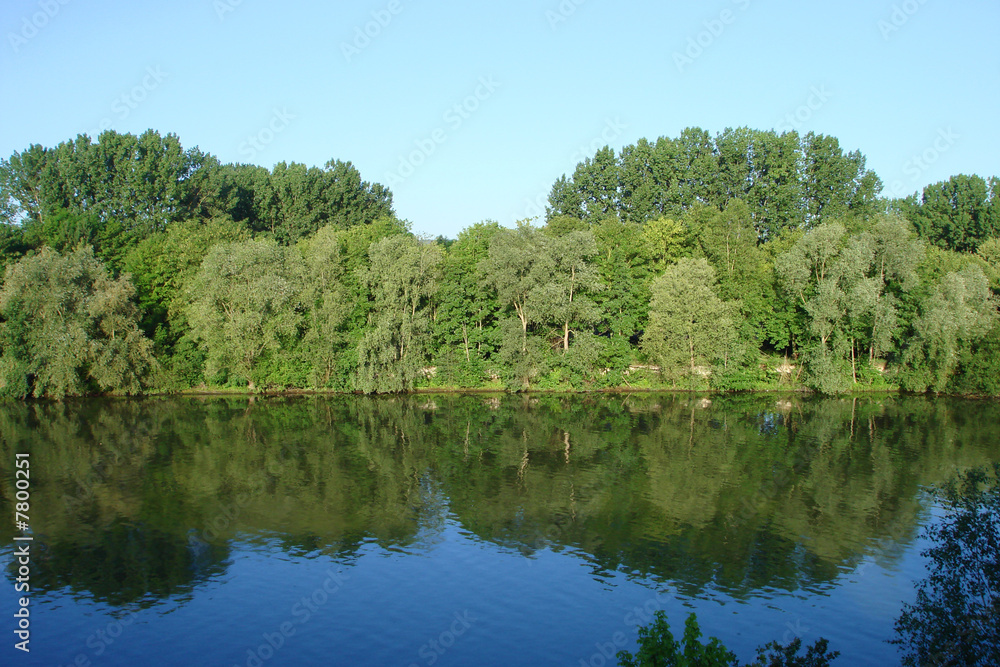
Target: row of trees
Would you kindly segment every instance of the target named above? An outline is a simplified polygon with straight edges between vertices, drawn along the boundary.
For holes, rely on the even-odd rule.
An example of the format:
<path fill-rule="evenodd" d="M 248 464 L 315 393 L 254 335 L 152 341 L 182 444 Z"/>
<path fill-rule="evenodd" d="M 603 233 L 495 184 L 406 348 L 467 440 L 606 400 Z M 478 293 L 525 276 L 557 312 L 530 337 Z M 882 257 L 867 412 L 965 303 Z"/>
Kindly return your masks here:
<path fill-rule="evenodd" d="M 0 297 L 0 383 L 6 396 L 59 396 L 99 391 L 173 390 L 199 386 L 399 391 L 421 386 L 532 388 L 659 386 L 724 390 L 807 386 L 831 394 L 863 386 L 1000 394 L 1000 334 L 994 290 L 1000 288 L 1000 241 L 996 240 L 994 180 L 960 176 L 925 189 L 923 200 L 878 200 L 879 184 L 859 153 L 843 154 L 834 138 L 730 129 L 713 140 L 700 130 L 624 148 L 618 158 L 607 148 L 555 184 L 545 225 L 522 222 L 510 230 L 492 222 L 474 224 L 453 240 L 416 238 L 393 213 L 389 191 L 364 181 L 350 164 L 331 160 L 323 170 L 279 163 L 274 169 L 222 164 L 196 149 L 182 150 L 175 136 L 103 134 L 97 144 L 84 137 L 48 150 L 37 145 L 0 163 L 3 261 L 9 266 Z M 654 179 L 632 188 L 641 151 Z"/>
<path fill-rule="evenodd" d="M 789 230 L 807 229 L 826 219 L 847 216 L 871 216 L 889 209 L 905 215 L 927 241 L 946 249 L 973 253 L 984 240 L 1000 235 L 1000 207 L 995 196 L 1000 188 L 999 179 L 962 175 L 926 187 L 922 194 L 890 201 L 878 197 L 883 186 L 877 175 L 866 167 L 866 157 L 858 151 L 844 152 L 837 138 L 808 132 L 804 137 L 793 131 L 780 134 L 747 128 L 727 129 L 714 137 L 700 128 L 687 128 L 677 138 L 661 137 L 654 142 L 643 139 L 616 152 L 608 146 L 577 165 L 573 175 L 556 180 L 549 197 L 548 219 L 564 214 L 594 223 L 611 216 L 639 224 L 663 216 L 676 218 L 695 205 L 704 204 L 723 210 L 734 200 L 745 201 L 754 230 L 762 242 L 776 239 Z"/>
<path fill-rule="evenodd" d="M 5 223 L 0 243 L 7 258 L 43 246 L 65 251 L 85 243 L 93 246 L 96 254 L 116 273 L 121 270 L 124 257 L 138 243 L 178 222 L 223 217 L 238 222 L 255 234 L 265 233 L 283 243 L 291 243 L 328 225 L 352 228 L 392 214 L 392 195 L 384 186 L 364 182 L 352 164 L 331 159 L 322 169 L 281 162 L 271 170 L 249 165 L 220 164 L 216 158 L 195 148 L 184 150 L 176 136 L 150 130 L 139 136 L 106 131 L 95 142 L 85 134 L 50 149 L 37 144 L 0 162 L 0 222 Z"/>
<path fill-rule="evenodd" d="M 641 223 L 660 216 L 676 217 L 698 202 L 722 209 L 735 199 L 747 202 L 757 232 L 762 241 L 776 238 L 786 230 L 806 226 L 833 215 L 873 213 L 880 209 L 878 195 L 883 185 L 875 173 L 866 168 L 866 158 L 858 151 L 845 153 L 836 138 L 810 133 L 802 137 L 796 132 L 777 133 L 746 128 L 728 129 L 714 137 L 700 128 L 688 128 L 677 138 L 661 137 L 654 142 L 642 139 L 617 153 L 606 147 L 578 165 L 571 177 L 556 181 L 549 198 L 549 215 L 568 215 L 591 221 L 614 215 L 626 221 Z"/>

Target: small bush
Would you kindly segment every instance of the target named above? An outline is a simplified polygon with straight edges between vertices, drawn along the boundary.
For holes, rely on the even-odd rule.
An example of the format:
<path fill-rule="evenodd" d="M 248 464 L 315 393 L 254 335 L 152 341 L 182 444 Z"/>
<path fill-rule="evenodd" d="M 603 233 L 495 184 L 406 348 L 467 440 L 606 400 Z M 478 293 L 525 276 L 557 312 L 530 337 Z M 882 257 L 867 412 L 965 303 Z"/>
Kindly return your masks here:
<path fill-rule="evenodd" d="M 639 652 L 634 655 L 628 651 L 620 651 L 617 656 L 622 667 L 739 667 L 740 663 L 735 655 L 716 638 L 711 638 L 706 645 L 699 642 L 702 635 L 695 614 L 690 614 L 686 620 L 683 638 L 680 644 L 674 639 L 663 611 L 657 611 L 652 624 L 639 628 Z M 757 660 L 745 667 L 827 667 L 840 653 L 827 651 L 827 640 L 821 639 L 807 649 L 806 654 L 800 657 L 801 640 L 795 639 L 787 645 L 772 642 L 757 649 Z"/>

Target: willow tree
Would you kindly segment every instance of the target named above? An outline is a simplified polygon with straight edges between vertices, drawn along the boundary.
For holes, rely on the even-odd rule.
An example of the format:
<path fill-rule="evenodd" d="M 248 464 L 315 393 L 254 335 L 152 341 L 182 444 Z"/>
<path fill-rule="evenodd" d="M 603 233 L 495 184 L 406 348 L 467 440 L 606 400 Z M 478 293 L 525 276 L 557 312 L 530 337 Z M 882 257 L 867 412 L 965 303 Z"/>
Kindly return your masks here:
<path fill-rule="evenodd" d="M 255 388 L 253 374 L 256 364 L 264 353 L 278 351 L 294 342 L 300 331 L 302 316 L 300 305 L 301 280 L 303 272 L 301 255 L 268 239 L 221 243 L 214 246 L 204 259 L 198 272 L 186 285 L 183 312 L 195 337 L 207 352 L 206 377 L 211 378 L 223 373 L 242 378 L 251 390 Z"/>
<path fill-rule="evenodd" d="M 156 233 L 137 244 L 125 258 L 123 263 L 137 289 L 139 302 L 143 312 L 143 326 L 148 335 L 156 335 L 157 341 L 165 340 L 173 342 L 187 327 L 176 317 L 183 286 L 198 270 L 209 249 L 217 243 L 249 240 L 250 234 L 245 227 L 226 218 L 214 218 L 209 220 L 193 219 L 173 223 L 165 231 Z M 162 330 L 159 335 L 154 334 L 158 328 Z"/>
<path fill-rule="evenodd" d="M 0 392 L 8 396 L 62 397 L 87 393 L 94 390 L 138 393 L 147 387 L 156 364 L 152 352 L 152 344 L 138 328 L 139 311 L 134 302 L 135 290 L 128 277 L 112 278 L 88 245 L 64 255 L 47 248 L 8 267 L 0 298 L 0 313 L 5 321 L 0 326 Z"/>
<path fill-rule="evenodd" d="M 525 222 L 519 222 L 516 229 L 502 229 L 491 239 L 488 256 L 479 263 L 479 271 L 484 277 L 484 283 L 494 290 L 498 301 L 503 308 L 512 307 L 516 317 L 500 323 L 501 338 L 498 373 L 509 388 L 527 389 L 532 380 L 546 371 L 546 341 L 529 332 L 548 321 L 550 303 L 544 289 L 552 280 L 556 270 L 552 249 L 553 237 Z"/>
<path fill-rule="evenodd" d="M 945 275 L 921 305 L 921 314 L 914 322 L 916 337 L 904 353 L 903 387 L 913 391 L 944 391 L 957 368 L 960 351 L 981 340 L 1000 319 L 998 315 L 998 299 L 990 290 L 988 280 L 979 267 L 971 265 Z"/>
<path fill-rule="evenodd" d="M 439 268 L 443 253 L 437 244 L 422 242 L 410 235 L 401 234 L 385 238 L 372 244 L 369 250 L 370 266 L 362 270 L 361 279 L 370 291 L 374 302 L 368 329 L 358 348 L 359 360 L 358 387 L 367 393 L 400 391 L 412 388 L 429 359 L 429 344 L 431 336 L 431 299 L 437 290 Z"/>
<path fill-rule="evenodd" d="M 859 360 L 866 359 L 870 365 L 892 351 L 894 338 L 901 325 L 900 300 L 920 282 L 914 268 L 924 256 L 924 247 L 907 222 L 899 217 L 879 216 L 858 233 L 852 234 L 840 222 L 825 222 L 802 236 L 791 248 L 776 258 L 776 272 L 786 292 L 804 316 L 811 338 L 804 347 L 809 373 L 807 381 L 813 388 L 826 393 L 840 393 L 859 381 Z"/>

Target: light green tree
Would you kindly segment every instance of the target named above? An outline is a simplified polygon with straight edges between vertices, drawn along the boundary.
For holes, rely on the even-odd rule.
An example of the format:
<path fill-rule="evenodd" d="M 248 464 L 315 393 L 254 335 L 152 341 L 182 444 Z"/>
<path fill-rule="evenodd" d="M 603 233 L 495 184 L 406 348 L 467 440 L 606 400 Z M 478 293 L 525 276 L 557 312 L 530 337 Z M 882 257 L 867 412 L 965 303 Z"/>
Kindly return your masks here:
<path fill-rule="evenodd" d="M 590 261 L 598 252 L 593 233 L 589 231 L 574 231 L 550 240 L 547 245 L 551 255 L 553 266 L 549 280 L 539 286 L 538 295 L 543 316 L 561 328 L 563 354 L 569 350 L 571 327 L 593 323 L 598 318 L 598 310 L 589 295 L 600 290 L 602 286 L 598 272 Z"/>
<path fill-rule="evenodd" d="M 675 382 L 680 376 L 687 375 L 691 384 L 696 384 L 699 375 L 716 361 L 724 358 L 735 337 L 731 308 L 715 294 L 715 272 L 706 259 L 685 259 L 667 268 L 665 273 L 653 282 L 649 324 L 642 340 L 642 347 L 652 360 L 659 364 L 662 372 Z"/>
<path fill-rule="evenodd" d="M 551 238 L 523 220 L 514 230 L 503 229 L 492 238 L 488 256 L 481 262 L 480 269 L 484 283 L 495 290 L 500 303 L 512 307 L 521 326 L 521 352 L 528 352 L 528 327 L 540 321 L 545 300 L 540 293 L 541 287 L 551 281 L 555 267 L 550 248 Z"/>
<path fill-rule="evenodd" d="M 991 288 L 996 292 L 1000 292 L 1000 238 L 995 237 L 989 239 L 981 244 L 977 250 L 977 254 L 987 265 L 987 274 L 990 279 Z"/>
<path fill-rule="evenodd" d="M 310 367 L 310 383 L 316 387 L 329 387 L 334 380 L 342 357 L 346 354 L 350 339 L 350 333 L 347 326 L 353 306 L 349 288 L 344 282 L 342 232 L 328 224 L 315 234 L 300 241 L 296 246 L 304 261 L 303 289 L 301 300 L 307 312 L 305 330 L 298 352 Z"/>
<path fill-rule="evenodd" d="M 915 391 L 932 390 L 936 392 L 944 392 L 957 366 L 961 349 L 980 340 L 998 321 L 998 299 L 990 290 L 988 280 L 979 267 L 970 265 L 959 271 L 946 274 L 921 305 L 921 314 L 913 323 L 918 338 L 910 344 L 904 356 L 905 370 L 902 376 L 904 388 Z"/>
<path fill-rule="evenodd" d="M 804 345 L 810 386 L 825 393 L 838 393 L 846 390 L 859 379 L 858 359 L 867 357 L 870 364 L 893 349 L 893 338 L 900 325 L 899 296 L 914 288 L 918 282 L 915 267 L 923 256 L 923 245 L 907 222 L 897 217 L 880 216 L 852 236 L 840 222 L 826 222 L 807 233 L 776 260 L 776 270 L 786 292 L 804 312 L 811 341 Z"/>
<path fill-rule="evenodd" d="M 659 270 L 663 269 L 682 254 L 685 238 L 684 226 L 672 218 L 661 216 L 645 222 L 642 226 L 642 236 L 648 247 L 648 252 L 655 267 Z"/>
<path fill-rule="evenodd" d="M 162 330 L 157 339 L 171 342 L 187 328 L 178 316 L 179 300 L 184 284 L 194 276 L 211 247 L 218 243 L 250 240 L 250 233 L 244 226 L 225 218 L 213 218 L 208 220 L 194 219 L 173 223 L 167 229 L 143 240 L 130 250 L 124 260 L 124 267 L 130 274 L 138 292 L 139 303 L 143 311 L 143 328 L 152 336 L 158 328 Z"/>
<path fill-rule="evenodd" d="M 785 253 L 776 258 L 776 269 L 786 291 L 803 306 L 815 292 L 819 283 L 825 279 L 839 252 L 847 230 L 841 223 L 829 222 L 818 226 L 806 234 Z"/>

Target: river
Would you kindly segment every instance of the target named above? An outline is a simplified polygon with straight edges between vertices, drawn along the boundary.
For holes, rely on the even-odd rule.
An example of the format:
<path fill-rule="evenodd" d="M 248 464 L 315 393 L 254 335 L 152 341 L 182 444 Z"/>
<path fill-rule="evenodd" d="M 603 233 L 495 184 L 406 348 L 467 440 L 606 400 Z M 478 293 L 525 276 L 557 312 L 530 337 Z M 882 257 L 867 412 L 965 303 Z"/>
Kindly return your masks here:
<path fill-rule="evenodd" d="M 9 629 L 0 654 L 5 665 L 159 665 L 613 665 L 615 651 L 636 646 L 636 627 L 662 608 L 678 634 L 693 610 L 706 636 L 717 636 L 746 662 L 766 641 L 828 638 L 842 665 L 898 663 L 892 624 L 924 570 L 922 530 L 938 511 L 925 490 L 963 469 L 1000 459 L 1000 406 L 997 402 L 885 395 L 837 399 L 768 395 L 703 396 L 640 393 L 587 395 L 469 395 L 146 398 L 4 404 L 0 408 L 0 518 L 15 516 L 14 454 L 30 452 L 30 655 L 17 651 Z M 13 629 L 17 568 L 13 527 L 1 533 L 4 626 Z"/>

